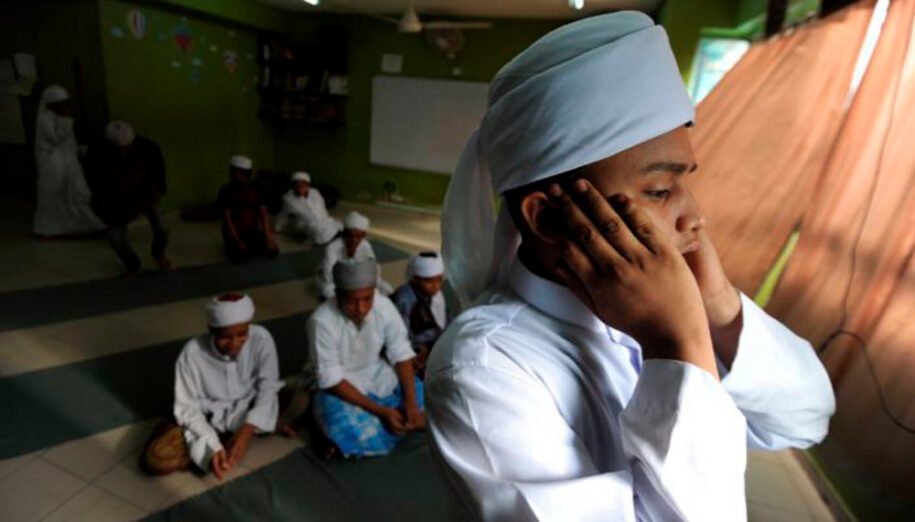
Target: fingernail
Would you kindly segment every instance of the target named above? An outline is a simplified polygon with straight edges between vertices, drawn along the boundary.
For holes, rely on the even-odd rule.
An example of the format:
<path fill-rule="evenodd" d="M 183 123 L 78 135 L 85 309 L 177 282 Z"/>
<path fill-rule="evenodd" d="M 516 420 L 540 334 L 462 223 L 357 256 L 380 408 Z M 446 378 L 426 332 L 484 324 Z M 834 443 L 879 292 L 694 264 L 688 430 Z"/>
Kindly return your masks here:
<path fill-rule="evenodd" d="M 574 184 L 574 188 L 577 192 L 581 193 L 585 193 L 587 190 L 587 185 L 583 179 L 577 179 Z"/>
<path fill-rule="evenodd" d="M 551 184 L 548 188 L 548 195 L 553 198 L 557 198 L 561 196 L 562 195 L 562 191 L 559 185 L 554 183 L 555 184 Z"/>

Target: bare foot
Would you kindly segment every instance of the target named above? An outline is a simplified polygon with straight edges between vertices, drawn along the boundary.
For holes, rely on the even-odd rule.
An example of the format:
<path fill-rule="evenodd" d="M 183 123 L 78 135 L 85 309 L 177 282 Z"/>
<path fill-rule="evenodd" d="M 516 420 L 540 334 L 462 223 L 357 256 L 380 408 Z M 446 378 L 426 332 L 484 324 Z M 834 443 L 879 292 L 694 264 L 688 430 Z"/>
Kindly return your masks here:
<path fill-rule="evenodd" d="M 164 256 L 158 259 L 154 259 L 157 265 L 160 270 L 168 270 L 171 268 L 172 264 L 168 258 Z"/>
<path fill-rule="evenodd" d="M 275 431 L 284 437 L 291 438 L 299 436 L 295 430 L 287 421 L 283 420 L 278 420 Z"/>

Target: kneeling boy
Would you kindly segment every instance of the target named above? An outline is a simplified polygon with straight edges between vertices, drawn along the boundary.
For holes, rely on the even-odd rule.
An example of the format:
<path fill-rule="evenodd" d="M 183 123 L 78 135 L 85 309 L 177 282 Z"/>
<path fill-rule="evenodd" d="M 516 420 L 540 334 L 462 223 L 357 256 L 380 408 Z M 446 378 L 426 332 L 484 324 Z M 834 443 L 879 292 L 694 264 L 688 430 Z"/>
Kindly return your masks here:
<path fill-rule="evenodd" d="M 322 431 L 346 457 L 377 456 L 389 453 L 406 432 L 425 429 L 422 386 L 414 373 L 413 361 L 415 354 L 411 348 L 403 321 L 391 301 L 376 291 L 377 267 L 374 259 L 359 261 L 349 259 L 338 262 L 333 269 L 336 296 L 320 305 L 309 319 L 306 328 L 311 361 L 319 390 L 313 401 L 316 420 Z"/>

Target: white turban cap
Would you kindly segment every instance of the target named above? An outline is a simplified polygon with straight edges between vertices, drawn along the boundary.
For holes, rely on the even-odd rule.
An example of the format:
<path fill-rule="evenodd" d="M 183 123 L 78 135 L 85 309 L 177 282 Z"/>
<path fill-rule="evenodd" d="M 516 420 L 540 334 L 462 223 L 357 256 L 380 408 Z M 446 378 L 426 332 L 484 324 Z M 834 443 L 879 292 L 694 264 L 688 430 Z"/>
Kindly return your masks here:
<path fill-rule="evenodd" d="M 414 277 L 430 278 L 443 275 L 444 269 L 442 258 L 437 252 L 431 251 L 427 252 L 422 252 L 412 257 L 409 262 L 407 272 L 408 279 Z"/>
<path fill-rule="evenodd" d="M 249 296 L 242 294 L 226 294 L 213 298 L 206 306 L 208 326 L 214 328 L 220 328 L 243 323 L 249 323 L 253 319 L 255 311 L 254 303 Z"/>
<path fill-rule="evenodd" d="M 491 285 L 503 282 L 515 256 L 520 239 L 504 204 L 497 223 L 492 202 L 497 194 L 582 167 L 611 156 L 693 121 L 694 109 L 683 84 L 665 32 L 643 13 L 626 11 L 587 18 L 556 29 L 533 44 L 498 71 L 490 86 L 487 112 L 466 145 L 446 195 L 442 223 L 443 250 L 451 282 L 463 306 L 467 306 Z"/>
<path fill-rule="evenodd" d="M 369 218 L 355 211 L 350 211 L 345 217 L 343 221 L 344 228 L 348 229 L 352 229 L 365 231 L 369 231 L 370 222 Z"/>
<path fill-rule="evenodd" d="M 59 85 L 51 85 L 42 92 L 41 101 L 41 105 L 47 105 L 47 104 L 60 102 L 69 99 L 68 91 L 63 87 Z"/>
<path fill-rule="evenodd" d="M 106 127 L 106 139 L 112 144 L 118 146 L 126 146 L 132 144 L 135 138 L 135 134 L 133 128 L 127 123 L 123 121 L 117 120 L 109 123 Z"/>
<path fill-rule="evenodd" d="M 306 182 L 311 183 L 311 179 L 310 175 L 306 172 L 302 171 L 292 173 L 291 180 L 293 183 L 298 182 Z"/>
<path fill-rule="evenodd" d="M 252 160 L 248 157 L 241 155 L 233 155 L 230 160 L 230 165 L 235 168 L 247 170 L 251 170 L 253 165 Z"/>
<path fill-rule="evenodd" d="M 369 258 L 361 261 L 357 261 L 352 258 L 348 258 L 338 261 L 333 268 L 333 279 L 336 290 L 357 290 L 367 288 L 374 288 L 377 283 L 378 272 L 377 263 L 374 258 Z"/>

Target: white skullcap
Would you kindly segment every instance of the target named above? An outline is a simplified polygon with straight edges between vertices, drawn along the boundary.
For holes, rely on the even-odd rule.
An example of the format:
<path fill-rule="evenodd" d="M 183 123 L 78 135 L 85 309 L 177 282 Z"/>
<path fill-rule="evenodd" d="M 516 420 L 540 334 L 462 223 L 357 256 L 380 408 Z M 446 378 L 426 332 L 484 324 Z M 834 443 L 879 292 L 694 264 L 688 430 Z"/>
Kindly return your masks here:
<path fill-rule="evenodd" d="M 41 104 L 44 105 L 51 103 L 57 103 L 69 99 L 68 91 L 63 87 L 59 85 L 51 85 L 44 90 L 41 97 Z"/>
<path fill-rule="evenodd" d="M 357 290 L 367 288 L 374 288 L 377 283 L 378 273 L 377 264 L 374 258 L 369 258 L 361 261 L 357 261 L 353 258 L 348 258 L 338 261 L 333 268 L 333 278 L 336 290 Z"/>
<path fill-rule="evenodd" d="M 311 179 L 310 175 L 306 172 L 302 171 L 292 173 L 291 180 L 293 183 L 298 182 L 306 182 L 311 183 Z"/>
<path fill-rule="evenodd" d="M 220 328 L 243 323 L 249 323 L 253 319 L 255 311 L 254 303 L 249 296 L 242 294 L 226 294 L 213 298 L 206 306 L 208 326 L 214 328 Z"/>
<path fill-rule="evenodd" d="M 132 144 L 135 138 L 134 129 L 127 123 L 116 119 L 108 124 L 105 131 L 107 140 L 112 144 L 118 146 L 126 146 Z"/>
<path fill-rule="evenodd" d="M 442 258 L 437 252 L 431 251 L 418 253 L 411 258 L 408 265 L 407 274 L 408 278 L 416 277 L 429 278 L 443 275 L 444 269 Z"/>
<path fill-rule="evenodd" d="M 691 122 L 695 112 L 684 86 L 664 30 L 643 13 L 626 11 L 587 18 L 564 26 L 545 35 L 502 68 L 490 85 L 487 113 L 467 143 L 446 194 L 442 221 L 443 245 L 450 280 L 465 307 L 493 283 L 503 282 L 521 241 L 504 204 L 496 222 L 492 196 L 599 161 Z"/>
<path fill-rule="evenodd" d="M 241 155 L 233 155 L 230 160 L 230 165 L 236 168 L 246 170 L 251 170 L 253 165 L 252 161 L 249 157 Z"/>
<path fill-rule="evenodd" d="M 355 211 L 350 211 L 345 217 L 343 221 L 344 228 L 348 229 L 352 229 L 365 231 L 369 231 L 370 222 L 369 218 Z"/>

